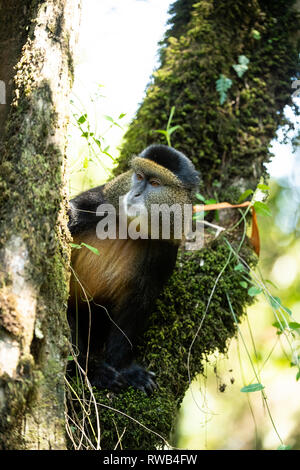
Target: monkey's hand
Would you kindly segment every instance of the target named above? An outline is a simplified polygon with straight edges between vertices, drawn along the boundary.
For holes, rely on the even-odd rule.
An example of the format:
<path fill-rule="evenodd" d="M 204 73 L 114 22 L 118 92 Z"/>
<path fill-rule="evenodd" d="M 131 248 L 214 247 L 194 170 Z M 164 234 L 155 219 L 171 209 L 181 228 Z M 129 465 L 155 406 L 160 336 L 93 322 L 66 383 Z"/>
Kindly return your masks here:
<path fill-rule="evenodd" d="M 127 383 L 127 386 L 131 386 L 142 391 L 148 395 L 151 395 L 156 388 L 157 390 L 157 385 L 154 379 L 155 375 L 152 371 L 147 371 L 142 367 L 136 364 L 132 364 L 127 368 L 121 370 L 120 372 L 122 376 Z"/>
<path fill-rule="evenodd" d="M 99 389 L 108 389 L 116 393 L 120 391 L 128 386 L 126 381 L 120 372 L 115 369 L 107 363 L 104 362 L 97 367 L 92 375 L 91 380 L 91 384 Z"/>

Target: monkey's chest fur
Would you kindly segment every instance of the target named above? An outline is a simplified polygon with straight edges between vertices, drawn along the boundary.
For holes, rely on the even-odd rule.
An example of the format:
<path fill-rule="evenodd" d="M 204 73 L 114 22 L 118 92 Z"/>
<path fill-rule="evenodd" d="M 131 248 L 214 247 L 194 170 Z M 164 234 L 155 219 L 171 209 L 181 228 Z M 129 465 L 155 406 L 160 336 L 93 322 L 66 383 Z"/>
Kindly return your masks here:
<path fill-rule="evenodd" d="M 74 243 L 79 244 L 83 242 L 98 249 L 99 256 L 84 246 L 80 249 L 73 250 L 72 257 L 72 265 L 74 272 L 71 277 L 70 295 L 72 299 L 76 294 L 82 301 L 92 300 L 99 302 L 112 304 L 116 307 L 130 295 L 134 287 L 137 273 L 142 263 L 142 259 L 145 255 L 145 248 L 139 240 L 125 239 L 127 240 L 113 239 L 100 240 L 90 233 L 74 237 Z"/>

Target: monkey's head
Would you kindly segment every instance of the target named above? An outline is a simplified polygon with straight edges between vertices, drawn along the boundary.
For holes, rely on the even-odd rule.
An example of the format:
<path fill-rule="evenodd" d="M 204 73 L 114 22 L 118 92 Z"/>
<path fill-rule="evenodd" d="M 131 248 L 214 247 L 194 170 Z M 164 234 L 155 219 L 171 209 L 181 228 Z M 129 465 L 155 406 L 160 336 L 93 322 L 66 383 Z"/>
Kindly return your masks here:
<path fill-rule="evenodd" d="M 198 187 L 199 181 L 199 175 L 191 161 L 182 153 L 174 149 L 164 145 L 152 145 L 147 148 L 138 156 L 133 158 L 130 165 L 133 170 L 130 190 L 127 194 L 127 206 L 143 204 L 150 210 L 150 204 L 173 204 L 177 202 L 181 204 L 192 202 L 192 197 Z"/>
<path fill-rule="evenodd" d="M 174 237 L 174 226 L 180 226 L 184 229 L 183 213 L 186 206 L 191 207 L 195 193 L 199 184 L 199 174 L 190 160 L 183 153 L 164 145 L 151 145 L 137 156 L 133 157 L 130 163 L 130 170 L 118 176 L 106 184 L 103 192 L 105 199 L 126 216 L 129 222 L 139 215 L 141 220 L 147 225 L 147 233 L 152 234 L 151 229 L 157 224 L 160 231 L 163 223 L 171 228 L 170 239 L 182 237 Z M 154 219 L 158 209 L 160 213 L 158 219 Z M 120 196 L 123 200 L 120 206 L 119 201 Z M 154 218 L 150 219 L 153 214 Z"/>
<path fill-rule="evenodd" d="M 184 206 L 192 204 L 194 195 L 199 184 L 199 175 L 191 161 L 182 153 L 172 148 L 162 145 L 152 145 L 141 152 L 140 156 L 134 157 L 131 161 L 132 172 L 130 189 L 124 196 L 123 205 L 126 216 L 133 219 L 139 213 L 141 217 L 145 212 L 148 225 L 148 231 L 154 225 L 154 219 L 161 229 L 162 222 L 166 219 L 170 227 L 174 229 L 175 220 L 182 228 L 183 218 Z M 160 215 L 155 220 L 155 211 L 159 211 Z M 169 219 L 163 218 L 169 214 Z"/>

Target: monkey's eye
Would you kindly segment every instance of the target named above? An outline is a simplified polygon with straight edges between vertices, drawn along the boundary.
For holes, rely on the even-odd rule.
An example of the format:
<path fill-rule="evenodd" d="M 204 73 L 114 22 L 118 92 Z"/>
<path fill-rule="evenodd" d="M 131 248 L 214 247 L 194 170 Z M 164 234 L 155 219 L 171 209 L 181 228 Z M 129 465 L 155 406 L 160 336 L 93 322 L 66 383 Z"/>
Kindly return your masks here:
<path fill-rule="evenodd" d="M 151 186 L 156 187 L 160 186 L 160 182 L 157 180 L 152 179 L 150 180 L 149 181 L 149 182 Z"/>
<path fill-rule="evenodd" d="M 136 177 L 138 181 L 142 181 L 144 179 L 144 175 L 141 173 L 136 173 Z"/>

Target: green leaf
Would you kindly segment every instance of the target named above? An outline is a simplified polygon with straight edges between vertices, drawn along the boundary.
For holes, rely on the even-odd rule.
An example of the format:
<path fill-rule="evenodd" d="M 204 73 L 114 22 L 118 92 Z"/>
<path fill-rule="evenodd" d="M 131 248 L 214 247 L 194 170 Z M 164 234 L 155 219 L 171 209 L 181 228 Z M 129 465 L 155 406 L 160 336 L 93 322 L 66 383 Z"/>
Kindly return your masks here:
<path fill-rule="evenodd" d="M 203 210 L 202 212 L 198 212 L 193 215 L 193 220 L 203 220 L 205 215 L 205 213 Z"/>
<path fill-rule="evenodd" d="M 242 388 L 240 391 L 244 393 L 250 393 L 254 392 L 259 391 L 265 388 L 261 383 L 253 383 L 255 384 L 251 384 Z"/>
<path fill-rule="evenodd" d="M 221 74 L 219 79 L 217 80 L 216 81 L 216 89 L 220 96 L 220 103 L 222 106 L 225 102 L 227 98 L 227 92 L 230 88 L 232 85 L 232 80 L 226 77 L 225 75 Z"/>
<path fill-rule="evenodd" d="M 249 64 L 250 60 L 244 55 L 240 55 L 238 58 L 238 60 L 239 64 L 244 65 L 245 65 L 245 66 Z"/>
<path fill-rule="evenodd" d="M 241 281 L 240 283 L 241 287 L 246 288 L 248 287 L 248 283 L 245 281 Z"/>
<path fill-rule="evenodd" d="M 239 78 L 243 78 L 242 77 L 247 70 L 248 68 L 249 67 L 238 64 L 235 64 L 234 66 L 233 64 L 233 67 Z"/>
<path fill-rule="evenodd" d="M 89 160 L 89 158 L 87 157 L 85 157 L 83 163 L 83 168 L 86 168 L 84 169 L 88 168 Z"/>
<path fill-rule="evenodd" d="M 100 254 L 98 250 L 98 249 L 83 242 L 82 241 L 81 245 L 84 246 L 95 254 L 97 255 L 101 255 Z"/>
<path fill-rule="evenodd" d="M 111 116 L 107 115 L 103 115 L 103 116 L 106 120 L 110 122 L 114 125 L 122 129 L 122 125 L 121 127 Z"/>
<path fill-rule="evenodd" d="M 248 69 L 248 66 L 249 60 L 246 56 L 242 55 L 240 55 L 238 59 L 238 64 L 233 65 L 233 67 L 240 79 Z"/>
<path fill-rule="evenodd" d="M 114 123 L 115 121 L 114 120 L 111 116 L 105 115 L 103 117 L 110 122 Z"/>
<path fill-rule="evenodd" d="M 80 249 L 84 246 L 85 247 L 94 253 L 98 255 L 100 255 L 99 251 L 98 250 L 98 249 L 83 242 L 80 245 L 72 243 L 70 244 L 72 248 L 79 249 Z"/>
<path fill-rule="evenodd" d="M 175 111 L 175 106 L 172 106 L 169 117 L 167 125 L 167 129 L 168 129 L 172 121 Z"/>
<path fill-rule="evenodd" d="M 291 361 L 290 366 L 291 367 L 295 367 L 295 366 L 299 367 L 300 355 L 296 355 L 298 356 L 294 358 L 295 359 Z"/>
<path fill-rule="evenodd" d="M 249 195 L 253 193 L 253 190 L 249 189 L 247 190 L 243 193 L 241 195 L 238 200 L 238 204 L 239 203 L 245 200 Z"/>
<path fill-rule="evenodd" d="M 272 326 L 273 326 L 278 329 L 277 335 L 278 334 L 282 334 L 283 330 L 284 332 L 285 326 L 284 324 L 281 324 L 277 321 L 273 323 Z"/>
<path fill-rule="evenodd" d="M 270 189 L 271 188 L 267 185 L 263 184 L 258 184 L 258 185 L 257 187 L 263 191 L 269 191 Z"/>
<path fill-rule="evenodd" d="M 280 445 L 277 449 L 278 450 L 290 450 L 291 448 L 291 446 L 289 445 L 282 445 L 284 444 Z"/>
<path fill-rule="evenodd" d="M 252 36 L 255 40 L 259 40 L 261 37 L 261 36 L 260 32 L 254 29 L 252 31 Z"/>
<path fill-rule="evenodd" d="M 77 249 L 81 249 L 82 247 L 82 246 L 77 244 L 71 243 L 70 242 L 70 246 L 73 248 Z"/>
<path fill-rule="evenodd" d="M 278 289 L 278 287 L 271 281 L 267 279 L 266 278 L 265 283 L 271 284 L 270 285 L 276 289 Z"/>
<path fill-rule="evenodd" d="M 154 132 L 160 133 L 166 136 L 167 136 L 168 132 L 167 134 L 167 131 L 163 130 L 155 130 Z"/>
<path fill-rule="evenodd" d="M 257 213 L 262 215 L 265 216 L 270 216 L 272 215 L 270 210 L 268 206 L 264 203 L 260 201 L 256 201 L 254 204 L 254 208 Z"/>
<path fill-rule="evenodd" d="M 296 380 L 297 382 L 300 378 L 300 371 L 299 369 L 296 375 Z"/>
<path fill-rule="evenodd" d="M 205 202 L 207 205 L 212 204 L 216 204 L 217 202 L 217 200 L 212 198 L 210 199 L 205 200 Z"/>
<path fill-rule="evenodd" d="M 300 324 L 296 322 L 290 322 L 289 325 L 290 328 L 294 330 L 296 330 L 300 328 Z"/>
<path fill-rule="evenodd" d="M 248 295 L 252 296 L 252 297 L 257 295 L 261 293 L 262 291 L 262 289 L 258 287 L 254 286 L 250 287 L 248 291 Z"/>
<path fill-rule="evenodd" d="M 242 263 L 238 263 L 234 268 L 234 271 L 243 272 L 247 272 L 247 270 L 243 264 Z"/>
<path fill-rule="evenodd" d="M 121 113 L 118 118 L 119 119 L 121 119 L 126 116 L 126 113 Z"/>
<path fill-rule="evenodd" d="M 200 200 L 200 201 L 205 203 L 205 199 L 204 196 L 200 195 L 202 194 L 196 193 L 195 195 L 198 200 Z"/>
<path fill-rule="evenodd" d="M 269 296 L 269 301 L 271 305 L 273 308 L 278 309 L 282 307 L 281 303 L 281 299 L 278 297 L 273 297 Z"/>
<path fill-rule="evenodd" d="M 284 306 L 281 307 L 285 310 L 283 311 L 286 311 L 291 317 L 292 315 L 292 311 L 288 308 Z"/>
<path fill-rule="evenodd" d="M 86 122 L 87 118 L 87 114 L 83 114 L 77 121 L 79 124 L 84 124 L 82 123 Z"/>
<path fill-rule="evenodd" d="M 172 127 L 167 130 L 168 134 L 170 135 L 176 130 L 179 128 L 183 127 L 179 125 L 176 125 Z"/>

